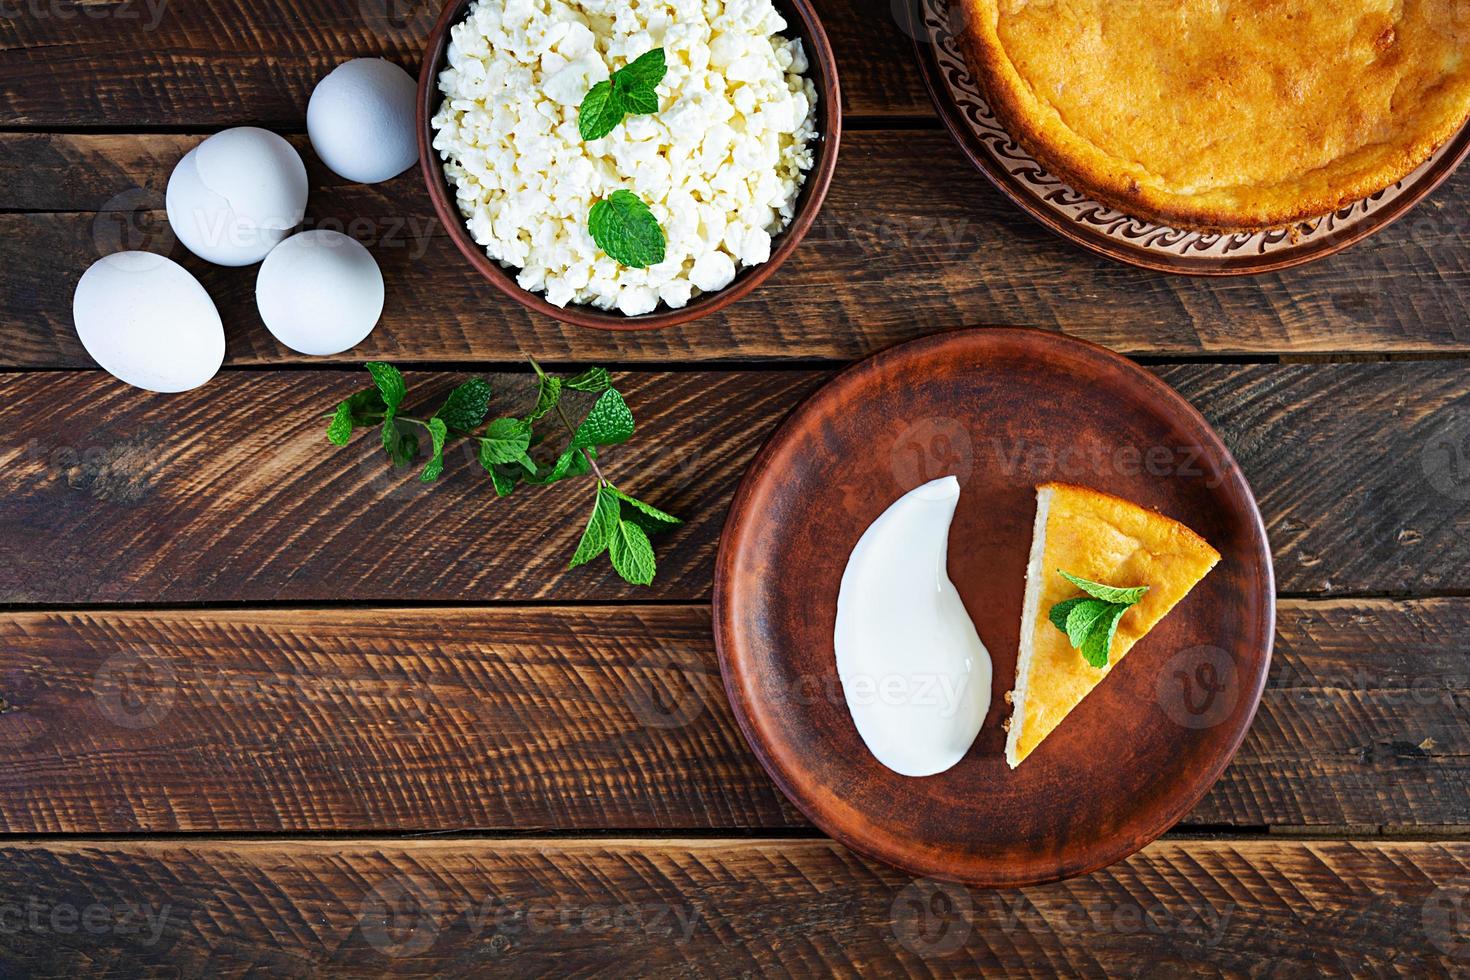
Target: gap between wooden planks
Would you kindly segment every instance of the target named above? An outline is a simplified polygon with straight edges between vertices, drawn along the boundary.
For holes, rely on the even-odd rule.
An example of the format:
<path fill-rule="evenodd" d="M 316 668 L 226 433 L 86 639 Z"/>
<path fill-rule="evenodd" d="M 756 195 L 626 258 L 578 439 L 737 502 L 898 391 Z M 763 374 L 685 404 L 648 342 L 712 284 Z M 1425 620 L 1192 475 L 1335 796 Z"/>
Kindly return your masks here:
<path fill-rule="evenodd" d="M 1164 841 L 1094 875 L 1048 886 L 990 893 L 911 877 L 823 841 L 673 840 L 524 840 L 20 843 L 0 847 L 0 926 L 6 933 L 0 960 L 12 973 L 135 975 L 163 967 L 189 975 L 364 973 L 473 975 L 487 971 L 576 975 L 927 974 L 1034 976 L 1194 973 L 1204 961 L 1221 974 L 1305 976 L 1460 972 L 1470 960 L 1470 940 L 1461 917 L 1470 889 L 1470 843 Z"/>
<path fill-rule="evenodd" d="M 705 606 L 39 612 L 0 614 L 0 739 L 9 760 L 0 772 L 0 833 L 529 831 L 781 829 L 806 826 L 765 775 L 739 733 L 724 697 Z M 1273 670 L 1254 724 L 1236 759 L 1182 826 L 1319 829 L 1367 825 L 1397 833 L 1444 832 L 1470 823 L 1470 662 L 1458 641 L 1470 628 L 1470 599 L 1282 602 Z"/>
<path fill-rule="evenodd" d="M 326 441 L 324 413 L 369 380 L 366 371 L 230 371 L 194 392 L 160 397 L 128 388 L 98 371 L 0 374 L 0 534 L 9 550 L 0 568 L 0 602 L 27 606 L 273 602 L 708 601 L 717 540 L 732 493 L 751 457 L 779 420 L 829 375 L 810 371 L 621 372 L 617 378 L 640 424 L 631 444 L 606 451 L 606 471 L 632 491 L 688 521 L 659 540 L 659 575 L 651 589 L 627 586 L 603 564 L 567 570 L 590 505 L 590 484 L 524 490 L 498 501 L 474 462 L 456 449 L 439 484 L 424 486 L 413 471 L 392 471 L 369 433 L 340 450 Z M 1470 592 L 1470 478 L 1457 463 L 1470 423 L 1470 393 L 1461 362 L 1426 361 L 1347 364 L 1175 365 L 1149 368 L 1200 409 L 1231 447 L 1255 490 L 1273 547 L 1278 587 L 1285 595 L 1432 595 Z M 973 466 L 1014 466 L 1022 485 L 1057 476 L 1057 469 L 1018 446 L 987 439 L 969 446 Z M 409 373 L 411 405 L 429 409 L 463 375 Z M 520 412 L 531 398 L 527 373 L 494 376 L 497 413 Z M 1126 475 L 1125 460 L 1073 460 L 1067 478 L 1108 486 Z M 876 436 L 871 452 L 907 462 L 918 430 L 899 425 Z M 1190 479 L 1188 447 L 1162 447 L 1169 453 L 1160 474 Z M 946 460 L 931 458 L 929 476 L 943 475 Z"/>
<path fill-rule="evenodd" d="M 332 361 L 507 361 L 522 357 L 654 361 L 854 359 L 898 341 L 969 324 L 1010 324 L 1059 330 L 1127 353 L 1157 355 L 1430 352 L 1470 352 L 1470 266 L 1466 262 L 1470 179 L 1453 179 L 1403 221 L 1340 255 L 1295 271 L 1210 281 L 1148 272 L 1096 257 L 1048 233 L 993 190 L 940 131 L 850 133 L 824 212 L 793 258 L 763 287 L 728 311 L 676 329 L 622 334 L 580 329 L 529 313 L 479 278 L 437 225 L 416 171 L 379 186 L 346 185 L 321 169 L 302 136 L 293 137 L 309 164 L 313 188 L 306 226 L 348 231 L 370 247 L 385 273 L 387 296 L 382 322 L 363 344 Z M 271 339 L 255 310 L 253 269 L 224 269 L 196 260 L 174 241 L 161 207 L 168 174 L 198 136 L 11 134 L 0 134 L 0 169 L 15 176 L 0 192 L 0 207 L 26 213 L 0 214 L 0 250 L 8 272 L 0 284 L 0 367 L 91 367 L 71 325 L 71 294 L 76 279 L 99 256 L 130 248 L 171 254 L 197 275 L 222 311 L 231 365 L 270 365 L 306 362 Z"/>

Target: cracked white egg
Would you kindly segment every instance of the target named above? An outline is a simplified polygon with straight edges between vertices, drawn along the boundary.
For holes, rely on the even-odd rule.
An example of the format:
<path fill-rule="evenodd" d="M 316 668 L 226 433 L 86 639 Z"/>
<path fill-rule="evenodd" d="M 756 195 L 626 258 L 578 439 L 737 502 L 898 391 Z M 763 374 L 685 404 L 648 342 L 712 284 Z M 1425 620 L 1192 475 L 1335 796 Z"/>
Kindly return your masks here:
<path fill-rule="evenodd" d="M 340 353 L 354 347 L 371 332 L 381 315 L 384 302 L 384 281 L 378 265 L 367 249 L 353 238 L 336 231 L 321 229 L 302 232 L 285 240 L 268 255 L 258 271 L 256 286 L 257 307 L 266 326 L 280 342 L 299 353 L 321 356 Z"/>
<path fill-rule="evenodd" d="M 858 732 L 872 755 L 887 768 L 906 776 L 929 776 L 949 769 L 965 755 L 983 725 L 991 699 L 991 659 L 946 571 L 949 531 L 961 490 L 957 478 L 950 476 L 924 484 L 896 500 L 865 531 L 851 553 L 840 584 L 834 639 L 837 668 L 848 708 Z"/>
<path fill-rule="evenodd" d="M 307 129 L 313 149 L 330 170 L 347 180 L 362 183 L 379 183 L 401 174 L 419 159 L 415 110 L 417 86 L 413 78 L 398 65 L 378 58 L 359 58 L 341 64 L 321 80 L 312 91 L 307 110 Z"/>
<path fill-rule="evenodd" d="M 156 392 L 179 392 L 203 385 L 219 370 L 226 347 L 221 319 L 209 295 L 189 272 L 165 256 L 130 250 L 109 255 L 95 262 L 78 281 L 73 298 L 74 325 L 83 346 L 102 368 L 129 385 Z"/>
<path fill-rule="evenodd" d="M 247 266 L 261 261 L 304 217 L 309 181 L 299 153 L 281 136 L 255 127 L 240 127 L 213 134 L 185 155 L 174 169 L 166 191 L 166 208 L 171 228 L 181 243 L 198 257 L 223 266 Z"/>

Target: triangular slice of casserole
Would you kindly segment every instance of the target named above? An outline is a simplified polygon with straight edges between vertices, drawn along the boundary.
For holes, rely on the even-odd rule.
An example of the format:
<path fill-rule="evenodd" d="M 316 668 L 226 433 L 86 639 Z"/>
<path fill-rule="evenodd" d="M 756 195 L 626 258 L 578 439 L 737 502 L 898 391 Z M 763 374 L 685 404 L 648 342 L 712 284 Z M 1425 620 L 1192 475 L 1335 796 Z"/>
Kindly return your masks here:
<path fill-rule="evenodd" d="M 1123 499 L 1082 487 L 1055 482 L 1037 486 L 1037 510 L 1026 583 L 1015 688 L 1008 697 L 1013 706 L 1005 755 L 1011 768 L 1018 766 L 1106 676 L 1135 643 L 1151 630 L 1217 563 L 1221 556 L 1197 534 L 1178 522 Z M 1146 585 L 1149 590 L 1119 620 L 1106 667 L 1093 668 L 1048 617 L 1053 605 L 1083 593 L 1059 573 L 1063 571 L 1092 582 L 1124 588 Z"/>

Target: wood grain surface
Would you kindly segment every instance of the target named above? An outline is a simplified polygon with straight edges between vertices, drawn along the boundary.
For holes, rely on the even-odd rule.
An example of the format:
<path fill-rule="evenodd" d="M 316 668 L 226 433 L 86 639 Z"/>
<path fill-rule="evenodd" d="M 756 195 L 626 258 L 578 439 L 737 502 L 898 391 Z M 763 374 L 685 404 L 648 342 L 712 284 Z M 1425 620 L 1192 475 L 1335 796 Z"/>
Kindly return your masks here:
<path fill-rule="evenodd" d="M 0 115 L 6 124 L 57 129 L 85 128 L 212 127 L 248 124 L 301 130 L 311 87 L 337 64 L 354 57 L 384 57 L 417 74 L 426 38 L 442 6 L 440 0 L 138 0 L 14 0 L 0 20 Z M 895 17 L 897 0 L 820 0 L 815 4 L 838 57 L 848 115 L 933 116 L 933 109 L 913 61 L 911 42 Z"/>
<path fill-rule="evenodd" d="M 270 976 L 345 975 L 687 976 L 826 975 L 1185 976 L 1202 972 L 1235 976 L 1462 975 L 1470 945 L 1461 916 L 1470 886 L 1470 842 L 1388 843 L 1337 841 L 1163 841 L 1089 878 L 1015 891 L 981 892 L 905 876 L 820 840 L 482 840 L 430 842 L 51 842 L 0 847 L 0 920 L 15 929 L 0 949 L 5 972 L 122 977 L 145 975 Z"/>
<path fill-rule="evenodd" d="M 0 833 L 558 831 L 794 828 L 806 826 L 761 770 L 736 727 L 722 690 L 706 607 L 630 606 L 603 608 L 270 609 L 3 614 L 0 618 L 0 741 L 8 763 L 0 773 Z M 1185 827 L 1360 829 L 1397 833 L 1470 826 L 1470 725 L 1462 706 L 1470 695 L 1470 672 L 1460 640 L 1470 629 L 1470 599 L 1283 601 L 1272 672 L 1253 729 L 1223 777 L 1185 821 Z"/>
<path fill-rule="evenodd" d="M 302 137 L 296 137 L 313 176 L 307 226 L 346 231 L 370 246 L 389 283 L 383 320 L 366 342 L 335 361 L 505 361 L 531 351 L 539 357 L 635 361 L 849 359 L 940 329 L 980 324 L 1034 326 L 1058 330 L 1133 354 L 1386 352 L 1462 352 L 1470 348 L 1469 175 L 1453 178 L 1403 221 L 1340 255 L 1301 269 L 1216 283 L 1119 266 L 1066 243 L 1021 214 L 984 180 L 940 131 L 848 131 L 826 207 L 792 258 L 750 297 L 695 323 L 644 334 L 615 336 L 559 323 L 524 310 L 481 279 L 447 239 L 415 171 L 378 186 L 347 185 L 324 171 Z M 255 270 L 211 267 L 175 243 L 161 208 L 171 167 L 200 136 L 0 134 L 0 169 L 12 176 L 1 192 L 0 252 L 8 270 L 0 285 L 0 367 L 91 367 L 72 329 L 71 296 L 77 276 L 101 255 L 128 248 L 170 253 L 201 279 L 226 323 L 228 363 L 271 366 L 308 360 L 275 342 L 259 319 L 254 300 Z"/>
<path fill-rule="evenodd" d="M 1463 639 L 1470 629 L 1470 172 L 1459 174 L 1396 226 L 1332 259 L 1298 270 L 1219 283 L 1171 277 L 1112 264 L 1060 241 L 1005 202 L 940 130 L 891 0 L 815 0 L 840 63 L 846 111 L 841 165 L 813 232 L 767 284 L 717 317 L 653 334 L 614 337 L 531 316 L 498 295 L 455 254 L 415 172 L 378 186 L 349 186 L 325 171 L 301 134 L 310 87 L 343 59 L 382 55 L 414 71 L 439 0 L 15 0 L 0 9 L 0 681 L 0 976 L 615 975 L 1460 976 L 1470 972 L 1470 664 Z M 918 881 L 817 838 L 754 762 L 719 688 L 707 607 L 715 543 L 734 486 L 766 433 L 838 364 L 912 337 L 975 324 L 1041 326 L 1166 362 L 1150 368 L 1202 410 L 1240 459 L 1265 514 L 1281 593 L 1274 667 L 1256 721 L 1235 761 L 1175 834 L 1103 872 L 1053 886 L 990 894 Z M 366 379 L 355 366 L 374 357 L 427 368 L 410 381 L 425 396 L 446 391 L 453 372 L 518 369 L 527 354 L 553 364 L 621 367 L 640 434 L 606 461 L 632 489 L 690 520 L 660 544 L 655 588 L 628 588 L 602 565 L 566 570 L 591 488 L 560 487 L 497 501 L 469 460 L 455 456 L 439 487 L 390 471 L 365 441 L 333 449 L 317 415 Z M 384 320 L 363 346 L 338 359 L 304 359 L 275 343 L 254 310 L 254 270 L 209 268 L 174 243 L 161 208 L 170 170 L 208 132 L 248 123 L 283 130 L 304 153 L 312 186 L 307 226 L 342 229 L 370 246 L 389 282 Z M 227 370 L 199 392 L 163 398 L 128 389 L 92 369 L 70 322 L 74 281 L 96 257 L 129 247 L 173 254 L 203 281 L 227 325 Z M 524 372 L 496 375 L 498 409 L 524 398 Z M 978 465 L 1027 465 L 1012 447 L 972 447 Z"/>
<path fill-rule="evenodd" d="M 609 474 L 688 522 L 659 540 L 660 572 L 651 589 L 627 586 L 602 564 L 567 570 L 590 500 L 590 485 L 524 490 L 498 501 L 475 464 L 456 451 L 438 486 L 421 485 L 415 471 L 391 470 L 369 435 L 340 450 L 325 441 L 323 413 L 366 381 L 366 372 L 227 372 L 195 392 L 160 397 L 128 388 L 98 371 L 0 375 L 0 494 L 0 531 L 11 552 L 0 568 L 0 602 L 27 604 L 321 601 L 707 600 L 715 545 L 734 486 L 763 437 L 826 375 L 808 372 L 633 372 L 619 378 L 641 426 L 632 444 L 606 453 Z M 1462 463 L 1470 398 L 1460 363 L 1430 361 L 1352 364 L 1174 365 L 1153 369 L 1205 414 L 1235 452 L 1258 496 L 1275 555 L 1278 588 L 1285 594 L 1442 593 L 1470 588 L 1470 473 Z M 1077 483 L 1100 467 L 1148 465 L 1165 475 L 1192 465 L 1184 456 L 1145 460 L 1142 446 L 1138 459 L 1076 460 Z M 972 465 L 1028 468 L 1027 446 L 972 445 Z M 433 407 L 456 377 L 412 373 L 410 403 Z M 523 408 L 528 374 L 495 376 L 501 412 Z"/>

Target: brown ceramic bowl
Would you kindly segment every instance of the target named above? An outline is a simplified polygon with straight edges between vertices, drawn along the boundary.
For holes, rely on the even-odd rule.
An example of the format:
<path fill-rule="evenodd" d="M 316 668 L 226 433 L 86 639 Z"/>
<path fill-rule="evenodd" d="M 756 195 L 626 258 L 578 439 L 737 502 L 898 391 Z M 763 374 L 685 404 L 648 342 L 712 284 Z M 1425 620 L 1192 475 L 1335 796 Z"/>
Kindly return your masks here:
<path fill-rule="evenodd" d="M 784 35 L 801 37 L 810 65 L 808 73 L 816 89 L 818 119 L 813 162 L 796 201 L 795 215 L 789 226 L 774 238 L 769 261 L 741 271 L 728 287 L 699 297 L 676 310 L 661 305 L 651 313 L 632 317 L 583 305 L 554 306 L 543 295 L 520 288 L 513 272 L 489 257 L 470 235 L 457 208 L 440 159 L 432 144 L 434 135 L 430 122 L 442 99 L 436 83 L 445 63 L 451 27 L 464 19 L 471 0 L 449 0 L 428 38 L 418 82 L 417 124 L 420 165 L 436 214 L 462 255 L 493 285 L 532 311 L 579 326 L 611 330 L 644 330 L 681 324 L 725 308 L 758 287 L 790 256 L 815 221 L 835 170 L 841 133 L 841 95 L 835 59 L 822 24 L 808 0 L 773 0 L 776 7 L 788 23 Z"/>
<path fill-rule="evenodd" d="M 730 508 L 715 567 L 714 634 L 727 695 L 748 743 L 779 787 L 820 829 L 849 847 L 918 874 L 988 887 L 1017 887 L 1089 872 L 1130 855 L 1183 818 L 1221 774 L 1250 726 L 1270 667 L 1275 597 L 1269 547 L 1251 490 L 1226 446 L 1194 408 L 1153 374 L 1103 348 L 1038 330 L 983 329 L 939 334 L 894 347 L 843 371 L 790 414 L 751 463 Z M 990 713 L 968 754 L 949 771 L 919 779 L 899 776 L 871 756 L 852 722 L 836 670 L 833 633 L 839 584 L 853 545 L 891 502 L 918 485 L 950 474 L 962 488 L 949 539 L 948 572 L 994 661 Z M 1035 511 L 1035 484 L 1060 479 L 1122 496 L 1188 524 L 1221 552 L 1222 561 L 1015 770 L 1005 764 L 1005 694 L 1014 684 L 1024 585 Z"/>

